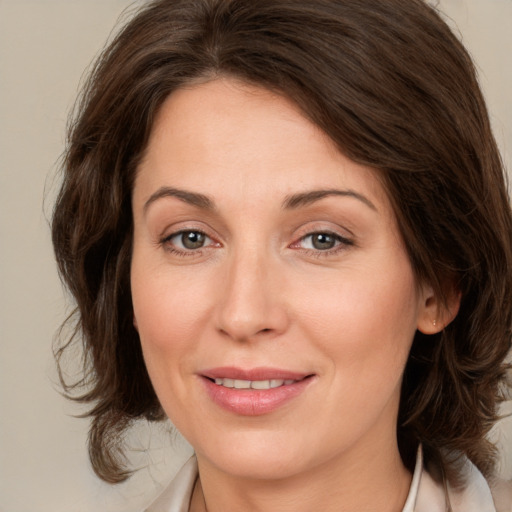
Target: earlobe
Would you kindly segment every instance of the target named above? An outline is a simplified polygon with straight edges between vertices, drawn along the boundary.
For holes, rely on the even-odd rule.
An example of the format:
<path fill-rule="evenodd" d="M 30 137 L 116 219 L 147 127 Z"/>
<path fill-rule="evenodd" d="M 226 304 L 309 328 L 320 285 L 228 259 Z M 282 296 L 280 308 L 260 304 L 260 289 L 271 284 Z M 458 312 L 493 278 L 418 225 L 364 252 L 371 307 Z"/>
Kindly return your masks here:
<path fill-rule="evenodd" d="M 424 334 L 431 335 L 436 334 L 444 330 L 447 325 L 451 323 L 456 316 L 459 310 L 461 297 L 460 291 L 453 287 L 448 293 L 444 301 L 440 300 L 436 295 L 430 286 L 425 291 L 422 307 L 418 319 L 417 329 Z"/>

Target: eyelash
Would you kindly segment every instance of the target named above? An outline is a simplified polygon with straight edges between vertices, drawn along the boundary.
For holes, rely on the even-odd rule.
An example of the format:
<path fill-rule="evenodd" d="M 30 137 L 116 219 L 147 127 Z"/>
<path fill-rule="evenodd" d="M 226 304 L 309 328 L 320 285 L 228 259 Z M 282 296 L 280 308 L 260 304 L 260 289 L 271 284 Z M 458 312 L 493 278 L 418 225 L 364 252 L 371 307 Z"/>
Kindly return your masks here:
<path fill-rule="evenodd" d="M 196 234 L 204 236 L 208 240 L 212 241 L 211 237 L 208 236 L 205 232 L 198 229 L 183 229 L 166 236 L 160 240 L 160 244 L 164 247 L 164 249 L 172 254 L 176 255 L 180 257 L 189 257 L 200 256 L 205 248 L 209 246 L 202 246 L 196 249 L 182 249 L 178 248 L 173 244 L 171 242 L 172 239 L 181 236 L 185 234 Z"/>
<path fill-rule="evenodd" d="M 317 258 L 332 256 L 354 245 L 354 241 L 331 231 L 320 231 L 313 231 L 299 238 L 297 242 L 292 243 L 289 247 L 299 250 L 303 253 L 306 253 Z M 180 257 L 192 257 L 202 255 L 203 249 L 208 248 L 211 244 L 193 249 L 179 249 L 174 244 L 170 243 L 172 239 L 188 233 L 203 236 L 208 240 L 213 241 L 204 231 L 191 229 L 185 229 L 170 234 L 160 240 L 160 244 L 169 252 Z M 323 235 L 331 237 L 335 240 L 336 246 L 325 250 L 304 248 L 299 247 L 300 243 L 316 235 Z"/>
<path fill-rule="evenodd" d="M 317 258 L 327 257 L 335 255 L 354 245 L 354 241 L 331 231 L 318 230 L 308 233 L 300 238 L 298 241 L 291 244 L 291 247 L 295 247 L 302 252 Z M 301 242 L 318 235 L 324 235 L 334 239 L 335 243 L 334 247 L 325 250 L 317 249 L 313 249 L 297 247 Z"/>

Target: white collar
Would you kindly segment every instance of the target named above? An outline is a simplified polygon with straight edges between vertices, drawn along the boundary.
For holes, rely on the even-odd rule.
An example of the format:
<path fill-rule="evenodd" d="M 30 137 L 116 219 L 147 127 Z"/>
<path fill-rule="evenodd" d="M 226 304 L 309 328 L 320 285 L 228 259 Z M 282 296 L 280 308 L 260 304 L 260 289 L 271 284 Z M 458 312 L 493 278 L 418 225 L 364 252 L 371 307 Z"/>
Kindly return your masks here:
<path fill-rule="evenodd" d="M 442 484 L 436 482 L 423 467 L 423 454 L 420 446 L 417 454 L 416 463 L 409 494 L 402 512 L 446 512 L 446 501 L 444 488 Z M 196 457 L 192 456 L 185 464 L 162 494 L 147 508 L 145 512 L 188 512 L 190 500 L 198 473 Z M 453 512 L 496 512 L 490 489 L 482 475 L 470 461 L 466 461 L 464 470 L 467 480 L 467 486 L 461 493 L 448 489 L 448 494 Z"/>
<path fill-rule="evenodd" d="M 443 512 L 447 511 L 446 494 L 443 484 L 435 481 L 425 469 L 423 463 L 423 452 L 420 445 L 418 449 L 415 468 L 409 494 L 402 512 Z M 448 497 L 453 512 L 496 512 L 496 510 L 489 486 L 483 476 L 467 458 L 463 469 L 466 485 L 463 491 L 455 491 L 448 486 Z"/>

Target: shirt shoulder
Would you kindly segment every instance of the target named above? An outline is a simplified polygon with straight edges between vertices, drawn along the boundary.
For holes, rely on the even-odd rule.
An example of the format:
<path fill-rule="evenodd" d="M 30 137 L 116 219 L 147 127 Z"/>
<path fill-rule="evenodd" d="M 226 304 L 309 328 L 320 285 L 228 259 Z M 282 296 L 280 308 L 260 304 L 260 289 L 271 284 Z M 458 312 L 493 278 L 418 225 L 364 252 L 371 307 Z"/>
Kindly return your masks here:
<path fill-rule="evenodd" d="M 418 448 L 416 464 L 410 494 L 403 512 L 446 512 L 448 502 L 453 512 L 512 512 L 512 486 L 501 482 L 491 488 L 489 484 L 476 467 L 466 458 L 463 467 L 463 477 L 466 484 L 463 489 L 456 490 L 434 478 L 424 466 L 422 449 L 421 444 Z"/>
<path fill-rule="evenodd" d="M 449 489 L 450 502 L 454 512 L 462 512 L 466 511 L 471 512 L 498 512 L 496 508 L 489 484 L 475 466 L 467 459 L 464 468 L 466 485 L 463 490 L 457 492 Z"/>
<path fill-rule="evenodd" d="M 492 484 L 491 489 L 493 496 L 497 512 L 512 512 L 512 480 L 498 480 Z"/>
<path fill-rule="evenodd" d="M 197 461 L 195 456 L 192 456 L 179 471 L 169 485 L 147 509 L 143 512 L 188 512 L 191 498 L 195 483 L 197 479 L 198 475 Z"/>
<path fill-rule="evenodd" d="M 417 495 L 414 512 L 445 512 L 446 504 L 448 500 L 453 512 L 512 512 L 512 482 L 498 481 L 491 486 L 480 472 L 470 461 L 466 460 L 464 466 L 464 477 L 466 484 L 462 490 L 456 490 L 447 485 L 447 499 L 445 487 L 442 483 L 435 481 L 425 468 L 423 468 Z"/>

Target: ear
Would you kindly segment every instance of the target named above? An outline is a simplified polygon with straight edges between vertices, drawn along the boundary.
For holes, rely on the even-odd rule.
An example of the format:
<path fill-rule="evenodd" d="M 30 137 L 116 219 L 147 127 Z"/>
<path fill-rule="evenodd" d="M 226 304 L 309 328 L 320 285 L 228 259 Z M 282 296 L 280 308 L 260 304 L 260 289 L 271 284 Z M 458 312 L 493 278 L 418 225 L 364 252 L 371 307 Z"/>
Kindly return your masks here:
<path fill-rule="evenodd" d="M 422 296 L 418 318 L 417 329 L 424 334 L 431 335 L 441 332 L 456 316 L 459 310 L 461 297 L 461 293 L 454 284 L 446 286 L 444 301 L 439 297 L 435 293 L 431 286 L 424 286 L 422 290 Z"/>
<path fill-rule="evenodd" d="M 136 331 L 138 332 L 138 326 L 135 314 L 133 312 L 133 325 Z"/>

